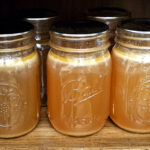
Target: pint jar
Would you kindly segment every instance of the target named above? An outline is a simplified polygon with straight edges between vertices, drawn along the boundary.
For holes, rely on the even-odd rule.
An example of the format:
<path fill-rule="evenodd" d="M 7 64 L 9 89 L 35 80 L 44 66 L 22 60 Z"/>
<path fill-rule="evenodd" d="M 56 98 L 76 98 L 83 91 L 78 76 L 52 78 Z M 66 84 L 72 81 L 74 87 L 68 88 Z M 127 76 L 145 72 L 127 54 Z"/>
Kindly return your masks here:
<path fill-rule="evenodd" d="M 112 74 L 112 78 L 111 101 L 111 119 L 120 127 L 126 130 L 139 133 L 143 133 L 150 132 L 150 19 L 134 19 L 130 20 L 124 21 L 119 24 L 117 30 L 116 44 L 113 49 L 112 58 L 113 65 Z"/>
<path fill-rule="evenodd" d="M 34 49 L 34 45 L 33 26 L 28 23 L 20 21 L 5 21 L 0 23 L 0 138 L 6 138 L 17 137 L 25 134 L 32 130 L 37 124 L 39 119 L 40 105 L 40 77 L 39 58 L 37 53 Z"/>
<path fill-rule="evenodd" d="M 75 136 L 84 136 L 92 134 L 100 130 L 104 125 L 107 118 L 109 114 L 109 103 L 110 89 L 111 67 L 111 60 L 109 50 L 108 52 L 109 43 L 107 31 L 107 25 L 96 21 L 85 20 L 83 21 L 79 21 L 65 22 L 61 21 L 54 23 L 51 27 L 51 36 L 50 45 L 52 48 L 48 54 L 47 63 L 47 75 L 48 115 L 53 126 L 56 130 L 64 134 Z"/>
<path fill-rule="evenodd" d="M 127 19 L 132 15 L 126 10 L 121 8 L 105 7 L 103 8 L 93 8 L 88 10 L 88 13 L 89 17 L 105 23 L 109 26 L 109 33 L 111 45 L 109 49 L 111 51 L 115 43 L 114 39 L 115 35 L 115 31 L 118 23 L 123 20 Z"/>
<path fill-rule="evenodd" d="M 46 61 L 48 52 L 50 49 L 49 43 L 48 43 L 50 39 L 49 31 L 49 27 L 52 22 L 54 21 L 56 14 L 56 13 L 50 10 L 40 9 L 32 9 L 34 10 L 29 10 L 24 12 L 24 16 L 26 21 L 34 25 L 36 35 L 35 33 L 35 37 L 36 43 L 35 47 L 37 50 L 39 54 L 40 58 L 40 63 L 41 81 L 41 94 L 42 106 L 45 106 L 46 104 L 47 97 L 46 92 Z"/>

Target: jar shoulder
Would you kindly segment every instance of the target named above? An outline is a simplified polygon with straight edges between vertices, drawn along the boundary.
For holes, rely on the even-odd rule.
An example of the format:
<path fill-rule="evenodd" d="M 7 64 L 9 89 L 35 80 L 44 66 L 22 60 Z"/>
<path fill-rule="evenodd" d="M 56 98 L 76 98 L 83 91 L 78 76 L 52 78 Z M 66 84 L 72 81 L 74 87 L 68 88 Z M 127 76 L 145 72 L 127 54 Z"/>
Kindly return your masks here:
<path fill-rule="evenodd" d="M 47 61 L 50 62 L 55 62 L 66 63 L 79 65 L 83 65 L 87 64 L 87 65 L 100 63 L 103 62 L 111 62 L 111 57 L 109 51 L 105 52 L 107 53 L 99 54 L 95 53 L 91 54 L 76 54 L 72 53 L 68 54 L 67 52 L 67 54 L 63 53 L 64 54 L 56 53 L 54 52 L 53 49 L 49 51 L 47 58 L 48 58 Z"/>
<path fill-rule="evenodd" d="M 24 65 L 29 64 L 39 63 L 39 56 L 37 51 L 35 50 L 32 51 L 32 52 L 25 54 L 27 55 L 23 55 L 19 54 L 21 55 L 13 54 L 6 54 L 0 55 L 0 66 L 3 67 L 7 67 L 5 66 L 9 67 L 7 66 L 11 67 L 15 66 L 15 67 Z"/>
<path fill-rule="evenodd" d="M 112 56 L 113 60 L 115 58 L 121 59 L 123 61 L 124 59 L 124 61 L 126 60 L 135 62 L 140 63 L 150 63 L 150 50 L 143 50 L 128 48 L 124 47 L 120 45 L 116 44 L 113 48 L 112 52 Z"/>

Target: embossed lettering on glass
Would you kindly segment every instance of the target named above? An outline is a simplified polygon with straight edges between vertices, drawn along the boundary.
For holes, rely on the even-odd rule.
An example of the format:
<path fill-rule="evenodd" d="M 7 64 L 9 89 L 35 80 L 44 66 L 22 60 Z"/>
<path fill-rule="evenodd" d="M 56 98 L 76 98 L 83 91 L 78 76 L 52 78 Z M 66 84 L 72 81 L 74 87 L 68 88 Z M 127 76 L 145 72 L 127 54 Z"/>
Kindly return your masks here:
<path fill-rule="evenodd" d="M 31 9 L 33 10 L 28 10 L 24 12 L 24 16 L 26 21 L 34 25 L 36 34 L 35 36 L 36 42 L 36 48 L 39 54 L 40 58 L 41 77 L 41 94 L 42 106 L 46 106 L 47 101 L 46 88 L 46 61 L 48 52 L 50 49 L 50 47 L 48 43 L 50 39 L 49 31 L 49 27 L 52 22 L 53 22 L 56 17 L 56 12 L 50 10 L 40 9 Z"/>
<path fill-rule="evenodd" d="M 40 77 L 39 58 L 37 53 L 34 49 L 35 42 L 34 37 L 33 26 L 28 23 L 21 21 L 14 21 L 12 22 L 6 20 L 0 23 L 0 138 L 6 138 L 17 137 L 25 134 L 32 130 L 37 124 L 39 119 L 40 103 Z"/>
<path fill-rule="evenodd" d="M 115 37 L 115 32 L 117 25 L 120 21 L 124 20 L 130 17 L 131 15 L 128 11 L 120 8 L 103 7 L 105 8 L 93 8 L 88 10 L 88 16 L 91 18 L 93 18 L 97 20 L 97 21 L 101 21 L 105 23 L 109 26 L 109 33 L 111 45 L 109 49 L 111 51 L 115 43 L 114 39 Z"/>
<path fill-rule="evenodd" d="M 112 82 L 112 86 L 111 101 L 112 99 L 111 108 L 111 117 L 114 122 L 120 127 L 129 131 L 135 132 L 142 133 L 150 132 L 150 19 L 133 19 L 131 20 L 124 21 L 118 25 L 117 31 L 116 44 L 113 50 L 112 57 L 113 61 Z"/>
<path fill-rule="evenodd" d="M 107 29 L 109 28 L 104 24 L 96 21 L 86 20 L 85 21 L 61 22 L 54 23 L 51 28 L 51 36 L 50 45 L 52 48 L 48 55 L 47 62 L 47 78 L 48 112 L 49 118 L 52 124 L 56 130 L 64 134 L 75 136 L 83 136 L 92 134 L 98 131 L 103 127 L 106 120 L 109 114 L 109 97 L 110 87 L 111 65 L 111 60 L 110 55 L 108 51 L 109 43 Z"/>

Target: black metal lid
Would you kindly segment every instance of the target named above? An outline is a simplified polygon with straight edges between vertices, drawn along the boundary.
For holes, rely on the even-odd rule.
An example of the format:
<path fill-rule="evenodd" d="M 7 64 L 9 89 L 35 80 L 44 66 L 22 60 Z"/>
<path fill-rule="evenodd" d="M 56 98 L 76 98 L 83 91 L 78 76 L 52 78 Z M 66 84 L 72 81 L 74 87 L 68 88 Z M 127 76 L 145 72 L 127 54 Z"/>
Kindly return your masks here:
<path fill-rule="evenodd" d="M 125 30 L 134 31 L 139 31 L 150 32 L 150 18 L 137 18 L 135 19 L 130 19 L 120 22 L 117 27 Z"/>
<path fill-rule="evenodd" d="M 25 9 L 21 11 L 20 12 L 20 16 L 23 18 L 37 19 L 42 18 L 40 19 L 45 18 L 49 18 L 54 17 L 59 15 L 54 11 L 49 9 L 43 9 L 35 8 L 33 9 Z"/>
<path fill-rule="evenodd" d="M 50 31 L 55 33 L 57 34 L 66 35 L 70 34 L 68 35 L 87 35 L 88 33 L 88 35 L 92 34 L 90 35 L 96 34 L 96 35 L 106 31 L 108 30 L 108 26 L 105 24 L 97 21 L 91 20 L 73 20 L 71 21 L 58 21 L 51 25 L 50 30 Z"/>
<path fill-rule="evenodd" d="M 100 8 L 92 8 L 88 10 L 88 15 L 93 16 L 108 17 L 125 17 L 130 15 L 130 14 L 127 10 L 120 8 L 107 7 L 104 7 Z"/>
<path fill-rule="evenodd" d="M 0 34 L 1 36 L 4 35 L 16 34 L 20 34 L 28 32 L 34 30 L 34 26 L 29 23 L 26 22 L 21 20 L 13 20 L 15 19 L 11 20 L 12 19 L 8 20 L 4 19 L 6 20 L 1 20 L 0 25 Z"/>

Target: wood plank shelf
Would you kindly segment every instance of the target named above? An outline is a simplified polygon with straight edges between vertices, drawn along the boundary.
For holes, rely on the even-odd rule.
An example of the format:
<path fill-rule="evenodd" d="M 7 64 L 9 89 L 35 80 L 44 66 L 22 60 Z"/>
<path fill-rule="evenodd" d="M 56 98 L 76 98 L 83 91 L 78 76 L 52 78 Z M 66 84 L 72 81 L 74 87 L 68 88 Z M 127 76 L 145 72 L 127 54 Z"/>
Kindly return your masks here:
<path fill-rule="evenodd" d="M 26 135 L 18 138 L 10 139 L 0 139 L 0 150 L 63 150 L 67 149 L 72 150 L 78 150 L 78 149 L 82 150 L 86 150 L 91 149 L 91 150 L 112 149 L 118 150 L 123 149 L 150 150 L 150 134 L 135 134 L 127 132 L 117 127 L 109 120 L 107 122 L 104 128 L 99 132 L 91 136 L 76 138 L 78 137 L 71 137 L 63 135 L 55 131 L 55 129 L 51 126 L 47 117 L 46 109 L 44 106 L 41 111 L 41 119 L 39 123 L 35 129 L 33 131 Z"/>

